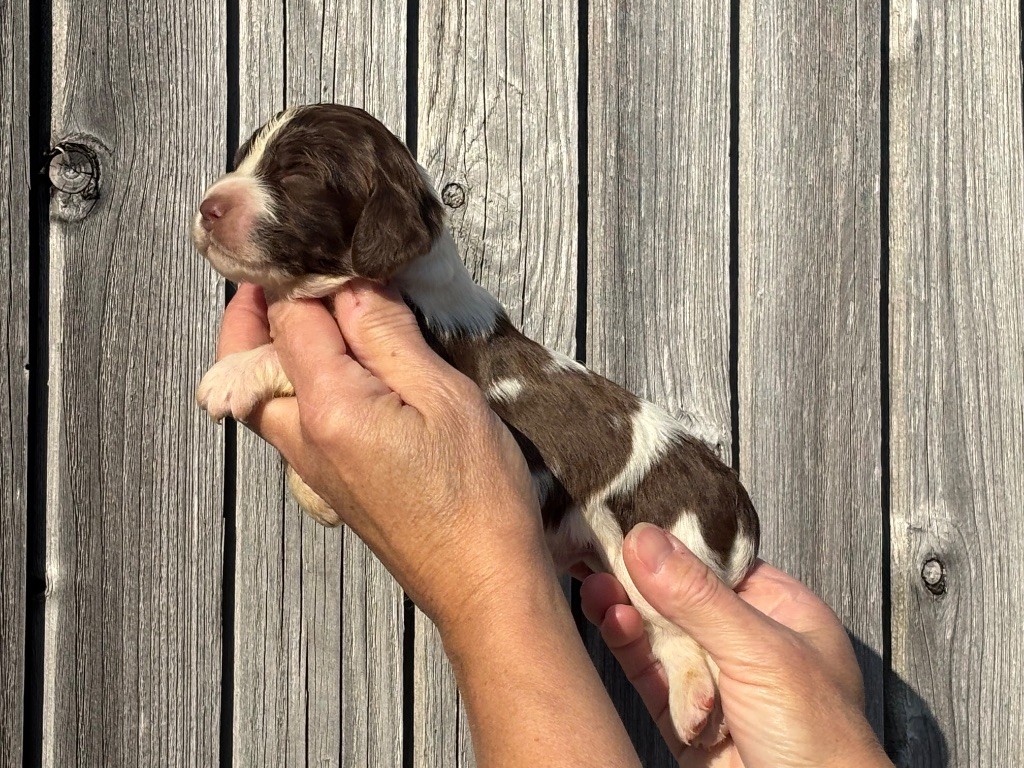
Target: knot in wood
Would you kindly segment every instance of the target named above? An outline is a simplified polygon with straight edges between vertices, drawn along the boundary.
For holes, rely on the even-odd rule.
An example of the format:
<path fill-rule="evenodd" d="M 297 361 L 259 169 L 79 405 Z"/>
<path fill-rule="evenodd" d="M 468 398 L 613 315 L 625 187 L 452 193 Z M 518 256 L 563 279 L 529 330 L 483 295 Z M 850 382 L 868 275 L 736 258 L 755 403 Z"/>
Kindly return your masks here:
<path fill-rule="evenodd" d="M 935 595 L 941 595 L 946 593 L 946 579 L 944 566 L 942 562 L 936 558 L 929 558 L 923 563 L 921 571 L 921 577 L 927 590 Z"/>
<path fill-rule="evenodd" d="M 74 142 L 63 142 L 54 146 L 48 153 L 49 162 L 47 172 L 50 183 L 55 190 L 70 195 L 76 195 L 85 200 L 93 200 L 99 197 L 99 162 L 96 153 L 88 146 Z"/>
<path fill-rule="evenodd" d="M 441 193 L 442 202 L 447 206 L 453 209 L 457 209 L 463 206 L 466 200 L 466 192 L 464 187 L 457 183 L 452 182 L 445 185 Z"/>

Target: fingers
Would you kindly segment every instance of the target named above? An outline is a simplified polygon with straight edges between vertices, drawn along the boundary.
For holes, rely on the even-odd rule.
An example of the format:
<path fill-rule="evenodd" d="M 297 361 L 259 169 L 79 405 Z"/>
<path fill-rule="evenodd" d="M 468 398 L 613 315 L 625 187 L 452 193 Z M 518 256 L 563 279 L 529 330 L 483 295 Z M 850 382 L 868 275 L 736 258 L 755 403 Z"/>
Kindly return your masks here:
<path fill-rule="evenodd" d="M 289 301 L 275 301 L 268 311 L 274 341 L 282 364 L 300 399 L 304 391 L 312 390 L 321 377 L 335 377 L 346 358 L 346 344 L 332 316 L 318 299 L 298 299 Z"/>
<path fill-rule="evenodd" d="M 637 589 L 659 613 L 679 626 L 707 650 L 722 667 L 738 662 L 749 662 L 751 643 L 760 642 L 766 632 L 779 628 L 776 624 L 745 603 L 680 542 L 655 526 L 642 523 L 632 529 L 625 539 L 623 551 L 624 561 Z"/>
<path fill-rule="evenodd" d="M 250 350 L 270 342 L 269 323 L 267 317 L 267 305 L 261 288 L 251 284 L 241 284 L 225 309 L 218 345 L 217 358 L 219 360 L 233 353 Z"/>
<path fill-rule="evenodd" d="M 424 340 L 414 315 L 397 292 L 386 290 L 375 284 L 364 281 L 352 281 L 335 297 L 335 316 L 347 343 L 359 362 L 411 405 L 418 408 L 429 404 L 431 391 L 423 387 L 424 383 L 437 383 L 445 378 L 458 379 L 462 376 L 445 364 Z"/>
<path fill-rule="evenodd" d="M 585 617 L 594 625 L 600 627 L 608 610 L 614 605 L 629 605 L 630 601 L 625 590 L 614 576 L 608 573 L 597 573 L 585 579 L 581 585 L 580 592 L 581 604 Z"/>
<path fill-rule="evenodd" d="M 679 768 L 742 768 L 742 762 L 730 737 L 719 744 L 707 750 L 703 748 L 691 747 L 686 748 L 678 757 Z"/>
<path fill-rule="evenodd" d="M 305 453 L 299 421 L 298 404 L 295 397 L 278 397 L 258 405 L 251 413 L 245 425 L 276 448 L 290 464 L 294 465 Z"/>

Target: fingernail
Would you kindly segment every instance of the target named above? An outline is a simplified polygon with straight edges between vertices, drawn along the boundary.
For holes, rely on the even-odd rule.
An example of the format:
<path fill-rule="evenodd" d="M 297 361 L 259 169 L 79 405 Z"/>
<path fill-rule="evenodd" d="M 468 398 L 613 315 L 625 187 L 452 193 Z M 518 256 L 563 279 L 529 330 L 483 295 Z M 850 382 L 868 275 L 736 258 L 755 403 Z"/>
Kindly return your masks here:
<path fill-rule="evenodd" d="M 653 573 L 659 573 L 666 559 L 674 550 L 672 542 L 661 528 L 653 525 L 645 525 L 634 536 L 634 549 L 642 564 Z"/>

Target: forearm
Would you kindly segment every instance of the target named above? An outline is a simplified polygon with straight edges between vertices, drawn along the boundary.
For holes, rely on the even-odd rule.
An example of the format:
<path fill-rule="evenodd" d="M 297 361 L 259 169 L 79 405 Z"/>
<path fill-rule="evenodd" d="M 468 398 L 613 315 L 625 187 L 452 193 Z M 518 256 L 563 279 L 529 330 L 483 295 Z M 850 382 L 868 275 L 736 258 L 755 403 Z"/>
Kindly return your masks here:
<path fill-rule="evenodd" d="M 585 651 L 552 569 L 542 564 L 533 569 L 510 573 L 506 591 L 484 605 L 490 606 L 472 618 L 446 628 L 444 638 L 466 706 L 478 763 L 482 766 L 639 766 L 632 744 Z"/>

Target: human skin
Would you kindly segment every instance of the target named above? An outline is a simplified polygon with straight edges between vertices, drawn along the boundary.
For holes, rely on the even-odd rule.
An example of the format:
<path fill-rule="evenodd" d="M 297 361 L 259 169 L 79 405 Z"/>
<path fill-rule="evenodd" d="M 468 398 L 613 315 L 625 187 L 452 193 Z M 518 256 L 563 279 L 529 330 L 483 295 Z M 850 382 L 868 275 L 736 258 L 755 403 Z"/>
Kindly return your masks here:
<path fill-rule="evenodd" d="M 636 766 L 639 760 L 578 636 L 547 551 L 529 472 L 514 440 L 471 381 L 443 362 L 424 342 L 412 314 L 399 297 L 367 282 L 354 281 L 335 296 L 332 313 L 318 300 L 279 302 L 268 309 L 258 288 L 242 285 L 226 310 L 218 357 L 254 348 L 272 339 L 297 397 L 275 399 L 254 411 L 246 423 L 271 443 L 377 555 L 407 593 L 436 624 L 464 699 L 479 765 Z M 583 586 L 584 607 L 635 682 L 683 766 L 888 765 L 862 715 L 862 684 L 849 642 L 831 611 L 799 583 L 761 563 L 740 588 L 741 601 L 676 541 L 656 570 L 644 564 L 654 526 L 639 526 L 626 537 L 623 556 L 641 594 L 705 646 L 722 668 L 721 695 L 734 740 L 711 753 L 683 749 L 668 730 L 665 681 L 651 659 L 637 614 L 612 576 L 595 574 Z"/>
<path fill-rule="evenodd" d="M 719 691 L 730 737 L 711 751 L 684 749 L 672 730 L 668 713 L 668 687 L 663 671 L 653 657 L 638 613 L 630 604 L 624 589 L 611 574 L 593 574 L 581 586 L 582 609 L 589 620 L 599 627 L 605 641 L 636 688 L 680 765 L 689 768 L 795 768 L 799 766 L 843 766 L 866 768 L 891 765 L 864 716 L 864 684 L 847 633 L 831 609 L 798 580 L 760 560 L 735 591 L 729 589 L 673 535 L 643 523 L 629 532 L 624 545 L 624 561 L 640 593 L 661 613 L 693 636 L 719 665 Z"/>
<path fill-rule="evenodd" d="M 475 752 L 480 766 L 639 766 L 638 758 L 581 642 L 546 548 L 535 495 L 526 465 L 514 440 L 471 382 L 443 363 L 424 343 L 413 317 L 399 297 L 365 285 L 338 294 L 333 317 L 318 300 L 277 304 L 268 312 L 281 362 L 295 388 L 296 398 L 275 399 L 251 415 L 248 424 L 266 438 L 371 548 L 404 589 L 437 626 L 465 703 Z M 226 310 L 219 356 L 254 348 L 270 340 L 267 313 L 258 289 L 242 285 Z"/>

